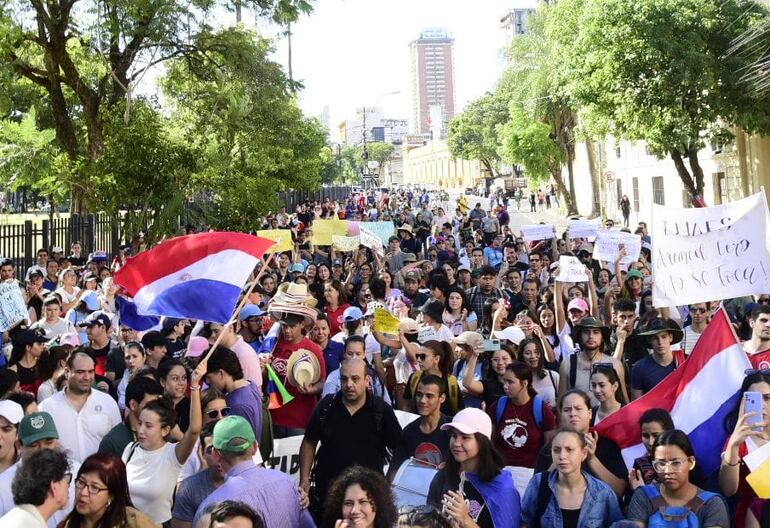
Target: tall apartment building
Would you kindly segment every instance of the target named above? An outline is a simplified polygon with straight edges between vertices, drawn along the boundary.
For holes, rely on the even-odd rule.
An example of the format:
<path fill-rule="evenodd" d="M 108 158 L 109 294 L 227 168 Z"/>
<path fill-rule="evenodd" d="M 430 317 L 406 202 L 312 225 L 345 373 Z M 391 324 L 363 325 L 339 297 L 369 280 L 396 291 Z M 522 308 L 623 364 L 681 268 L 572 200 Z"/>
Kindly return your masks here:
<path fill-rule="evenodd" d="M 430 135 L 432 131 L 435 140 L 445 137 L 448 121 L 455 115 L 455 104 L 453 51 L 454 39 L 450 37 L 445 29 L 425 29 L 420 33 L 420 37 L 410 43 L 411 67 L 411 91 L 413 106 L 411 125 L 411 132 L 415 134 Z M 437 118 L 441 123 L 436 123 Z"/>

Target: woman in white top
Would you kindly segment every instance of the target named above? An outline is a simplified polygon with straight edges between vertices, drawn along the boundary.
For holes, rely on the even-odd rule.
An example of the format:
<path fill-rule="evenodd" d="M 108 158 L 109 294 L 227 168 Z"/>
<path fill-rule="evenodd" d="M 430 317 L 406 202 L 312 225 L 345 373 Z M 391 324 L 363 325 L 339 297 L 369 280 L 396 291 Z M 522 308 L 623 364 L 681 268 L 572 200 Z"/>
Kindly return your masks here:
<path fill-rule="evenodd" d="M 172 403 L 164 398 L 150 402 L 143 409 L 139 418 L 138 441 L 127 445 L 122 457 L 126 465 L 130 496 L 135 507 L 149 516 L 156 523 L 161 524 L 171 520 L 171 507 L 178 476 L 184 464 L 193 451 L 202 426 L 202 419 L 200 395 L 200 381 L 207 368 L 207 361 L 203 360 L 191 375 L 191 398 L 189 424 L 187 431 L 178 443 L 169 443 L 166 439 L 176 424 L 176 418 Z"/>
<path fill-rule="evenodd" d="M 66 268 L 59 273 L 59 286 L 54 292 L 60 296 L 62 303 L 62 313 L 65 313 L 75 306 L 80 298 L 81 290 L 77 285 L 77 273 L 71 268 Z"/>
<path fill-rule="evenodd" d="M 517 359 L 525 363 L 532 369 L 533 379 L 532 387 L 543 400 L 555 410 L 557 400 L 556 396 L 559 384 L 559 373 L 545 368 L 543 347 L 540 339 L 536 338 L 522 340 L 519 346 Z"/>
<path fill-rule="evenodd" d="M 118 399 L 118 404 L 122 413 L 126 407 L 125 396 L 128 383 L 133 379 L 135 375 L 141 368 L 145 366 L 146 360 L 146 353 L 144 347 L 141 342 L 135 341 L 128 341 L 124 347 L 124 357 L 126 369 L 117 387 Z"/>
<path fill-rule="evenodd" d="M 626 403 L 620 385 L 620 379 L 612 364 L 602 363 L 597 363 L 592 365 L 592 370 L 590 380 L 591 391 L 599 402 L 599 406 L 593 408 L 591 426 L 594 426 L 607 417 L 617 411 Z"/>

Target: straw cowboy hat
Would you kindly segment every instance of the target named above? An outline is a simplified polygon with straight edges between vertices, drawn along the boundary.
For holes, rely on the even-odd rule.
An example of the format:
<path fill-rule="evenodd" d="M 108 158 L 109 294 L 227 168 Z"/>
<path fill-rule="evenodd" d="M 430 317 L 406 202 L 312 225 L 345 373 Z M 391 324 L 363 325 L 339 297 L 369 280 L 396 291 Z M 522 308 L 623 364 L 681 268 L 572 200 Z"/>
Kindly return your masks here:
<path fill-rule="evenodd" d="M 413 234 L 413 229 L 411 225 L 407 223 L 406 223 L 401 226 L 397 228 L 397 231 L 405 231 L 411 234 Z"/>
<path fill-rule="evenodd" d="M 267 312 L 275 321 L 279 322 L 287 320 L 287 317 L 291 315 L 304 318 L 305 323 L 314 323 L 317 317 L 318 313 L 316 309 L 304 304 L 297 303 L 287 304 L 273 301 L 268 306 Z"/>
<path fill-rule="evenodd" d="M 310 308 L 314 308 L 318 301 L 308 292 L 307 285 L 291 282 L 285 282 L 280 284 L 272 300 L 272 303 L 287 304 L 300 304 Z"/>
<path fill-rule="evenodd" d="M 298 349 L 289 357 L 287 365 L 287 381 L 296 387 L 303 386 L 307 387 L 319 381 L 321 376 L 320 365 L 316 355 L 305 349 Z"/>

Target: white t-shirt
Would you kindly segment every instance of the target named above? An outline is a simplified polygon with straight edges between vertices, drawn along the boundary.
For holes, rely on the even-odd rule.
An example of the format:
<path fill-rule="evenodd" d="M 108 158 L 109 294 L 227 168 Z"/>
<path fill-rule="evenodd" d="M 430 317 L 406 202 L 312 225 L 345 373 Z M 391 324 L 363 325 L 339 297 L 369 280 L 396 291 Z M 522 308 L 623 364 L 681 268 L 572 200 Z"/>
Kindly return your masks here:
<path fill-rule="evenodd" d="M 53 338 L 66 333 L 74 333 L 77 331 L 72 323 L 68 320 L 60 318 L 54 323 L 49 323 L 46 319 L 42 319 L 33 324 L 30 328 L 35 329 L 39 328 L 44 330 L 45 334 L 48 339 L 53 339 Z"/>
<path fill-rule="evenodd" d="M 157 524 L 162 524 L 171 518 L 171 509 L 174 491 L 183 465 L 177 459 L 175 449 L 176 443 L 167 443 L 162 447 L 153 451 L 147 451 L 136 443 L 129 443 L 123 453 L 122 458 L 126 465 L 127 478 L 129 485 L 129 493 L 134 506 L 146 514 Z"/>
<path fill-rule="evenodd" d="M 362 336 L 365 340 L 365 355 L 367 360 L 371 363 L 373 359 L 373 355 L 381 353 L 381 348 L 380 344 L 373 335 L 372 333 L 368 333 Z M 331 340 L 337 342 L 345 344 L 344 343 L 348 335 L 344 330 L 331 337 Z"/>
<path fill-rule="evenodd" d="M 684 335 L 683 339 L 680 344 L 680 348 L 684 351 L 686 356 L 690 355 L 701 335 L 693 330 L 692 326 L 686 326 L 683 330 Z"/>
<path fill-rule="evenodd" d="M 80 293 L 81 289 L 76 286 L 73 289 L 73 293 L 69 293 L 62 287 L 57 288 L 55 291 L 56 294 L 60 295 L 62 302 L 66 304 L 75 301 L 78 297 Z"/>
<path fill-rule="evenodd" d="M 532 386 L 539 396 L 549 405 L 555 410 L 556 404 L 556 394 L 559 383 L 559 373 L 545 369 L 545 378 L 539 379 L 533 375 L 533 382 Z"/>
<path fill-rule="evenodd" d="M 50 413 L 54 420 L 58 432 L 61 445 L 64 450 L 68 451 L 71 457 L 81 463 L 89 456 L 97 452 L 102 439 L 113 427 L 121 422 L 120 414 L 117 403 L 108 395 L 98 390 L 92 389 L 88 399 L 79 412 L 74 409 L 67 398 L 65 391 L 60 391 L 41 402 L 39 406 L 40 410 Z"/>

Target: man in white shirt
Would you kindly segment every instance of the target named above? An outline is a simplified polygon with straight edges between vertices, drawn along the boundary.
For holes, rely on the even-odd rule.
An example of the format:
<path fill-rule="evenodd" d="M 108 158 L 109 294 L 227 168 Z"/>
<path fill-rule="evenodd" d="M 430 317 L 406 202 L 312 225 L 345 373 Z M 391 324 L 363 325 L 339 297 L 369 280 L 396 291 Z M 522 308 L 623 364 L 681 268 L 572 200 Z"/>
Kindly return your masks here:
<path fill-rule="evenodd" d="M 32 325 L 32 329 L 40 328 L 44 331 L 47 338 L 52 339 L 60 335 L 67 333 L 75 333 L 76 330 L 73 324 L 68 320 L 61 318 L 61 302 L 58 296 L 54 295 L 47 296 L 43 303 L 43 308 L 44 318 Z"/>
<path fill-rule="evenodd" d="M 85 352 L 75 352 L 68 359 L 65 371 L 67 383 L 64 389 L 43 401 L 40 405 L 40 410 L 48 412 L 53 415 L 63 448 L 69 451 L 74 459 L 81 462 L 90 455 L 97 452 L 102 439 L 113 427 L 121 422 L 119 409 L 116 402 L 108 394 L 92 389 L 95 375 L 95 365 L 93 359 Z"/>
<path fill-rule="evenodd" d="M 0 475 L 0 517 L 14 509 L 14 498 L 12 492 L 12 483 L 17 473 L 30 456 L 42 450 L 57 450 L 61 449 L 57 430 L 51 415 L 45 412 L 38 412 L 23 417 L 18 426 L 18 434 L 20 458 L 16 463 Z M 75 495 L 74 482 L 70 483 L 69 499 L 65 507 L 55 512 L 47 521 L 48 528 L 55 528 L 73 508 Z M 77 474 L 80 467 L 79 463 L 69 457 L 69 470 L 73 475 Z M 6 527 L 4 516 L 0 521 L 0 526 Z"/>
<path fill-rule="evenodd" d="M 686 356 L 689 356 L 707 325 L 709 321 L 709 317 L 711 313 L 711 302 L 690 304 L 688 308 L 691 318 L 691 324 L 683 328 L 684 336 L 681 344 L 681 348 L 684 352 Z"/>
<path fill-rule="evenodd" d="M 66 455 L 60 451 L 45 449 L 29 456 L 25 464 L 17 473 L 13 483 L 13 496 L 16 506 L 0 519 L 0 525 L 6 528 L 45 528 L 49 519 L 68 504 L 69 488 L 73 476 L 70 470 Z"/>

